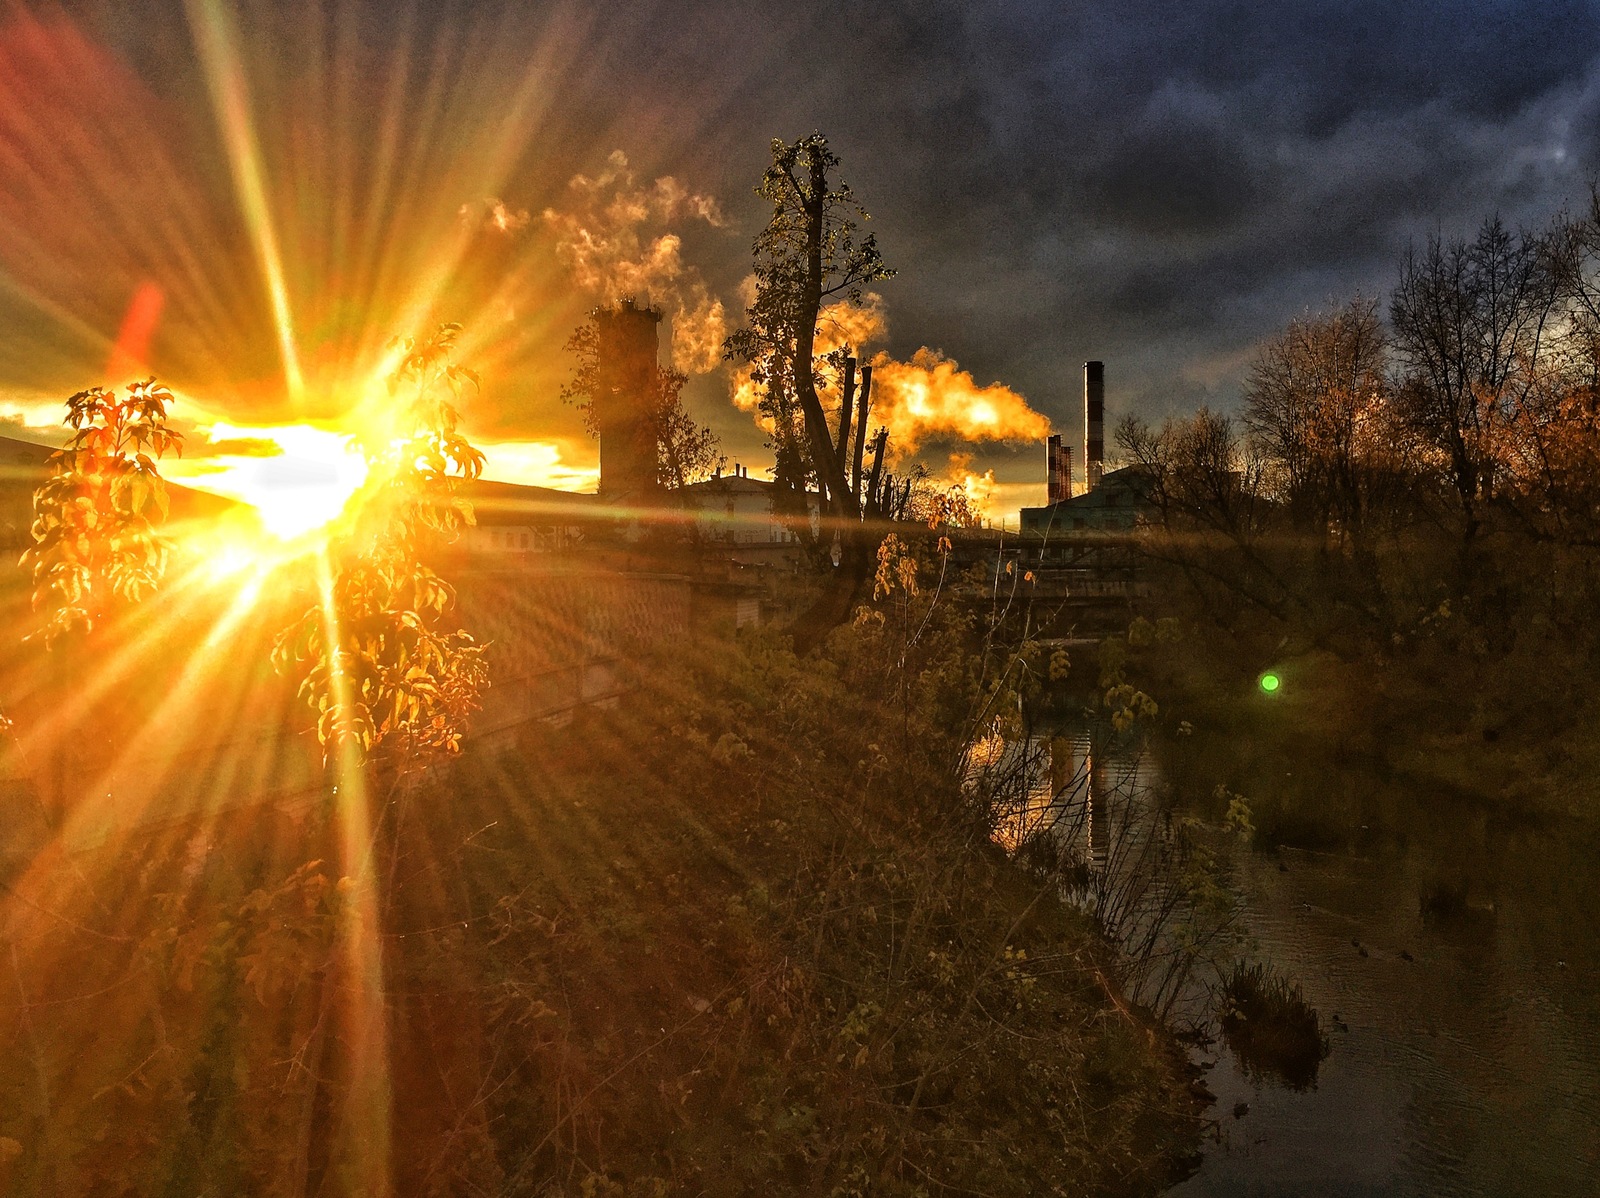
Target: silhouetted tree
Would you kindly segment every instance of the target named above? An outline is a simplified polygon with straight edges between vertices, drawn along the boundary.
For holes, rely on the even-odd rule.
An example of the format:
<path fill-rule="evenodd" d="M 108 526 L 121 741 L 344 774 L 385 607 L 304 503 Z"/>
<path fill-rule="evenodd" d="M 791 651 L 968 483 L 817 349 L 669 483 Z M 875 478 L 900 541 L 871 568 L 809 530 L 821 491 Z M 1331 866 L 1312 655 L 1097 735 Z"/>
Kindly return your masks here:
<path fill-rule="evenodd" d="M 1331 314 L 1295 320 L 1259 348 L 1244 390 L 1244 419 L 1264 463 L 1267 489 L 1284 503 L 1296 530 L 1313 532 L 1328 543 L 1361 552 L 1374 507 L 1388 506 L 1395 498 L 1403 439 L 1393 415 L 1386 372 L 1386 341 L 1374 300 L 1356 299 Z"/>
<path fill-rule="evenodd" d="M 1583 215 L 1561 221 L 1549 241 L 1559 300 L 1551 345 L 1535 366 L 1501 463 L 1509 485 L 1504 490 L 1508 508 L 1518 517 L 1521 529 L 1542 540 L 1564 545 L 1600 546 L 1600 189 L 1594 189 Z"/>
<path fill-rule="evenodd" d="M 772 216 L 754 244 L 756 296 L 747 310 L 747 326 L 727 339 L 726 356 L 752 363 L 754 381 L 763 388 L 762 409 L 772 425 L 780 493 L 815 481 L 824 517 L 824 540 L 836 548 L 822 594 L 792 628 L 797 650 L 807 652 L 849 615 L 873 567 L 878 538 L 871 524 L 903 504 L 908 489 L 883 475 L 888 431 L 880 429 L 874 438 L 871 469 L 862 466 L 869 396 L 863 387 L 858 411 L 853 361 L 842 352 L 832 364 L 841 376 L 842 400 L 838 432 L 831 428 L 819 394 L 825 364 L 816 353 L 817 323 L 825 302 L 859 301 L 867 284 L 892 277 L 870 233 L 861 237 L 855 218 L 867 218 L 848 186 L 829 178 L 840 162 L 819 133 L 790 144 L 773 140 L 773 160 L 756 191 L 772 204 Z M 854 446 L 849 435 L 852 417 L 855 422 Z"/>
<path fill-rule="evenodd" d="M 1431 237 L 1423 253 L 1407 252 L 1390 310 L 1395 350 L 1402 370 L 1395 400 L 1408 425 L 1429 448 L 1459 507 L 1464 568 L 1482 522 L 1482 506 L 1495 488 L 1496 465 L 1509 425 L 1531 393 L 1557 301 L 1560 272 L 1555 268 L 1549 239 L 1524 233 L 1513 236 L 1496 216 L 1486 221 L 1472 242 Z"/>
<path fill-rule="evenodd" d="M 1146 477 L 1146 495 L 1167 523 L 1194 529 L 1207 529 L 1246 539 L 1260 531 L 1264 517 L 1260 463 L 1231 417 L 1202 408 L 1190 418 L 1167 420 L 1158 430 L 1139 417 L 1126 417 L 1115 430 L 1115 441 L 1131 463 Z"/>
<path fill-rule="evenodd" d="M 1115 441 L 1131 465 L 1143 475 L 1142 488 L 1154 514 L 1140 537 L 1145 554 L 1176 567 L 1215 613 L 1236 612 L 1241 599 L 1283 620 L 1302 602 L 1289 563 L 1274 555 L 1267 540 L 1275 511 L 1262 486 L 1262 463 L 1230 417 L 1203 408 L 1191 417 L 1167 420 L 1158 429 L 1139 417 L 1126 417 L 1115 430 Z"/>

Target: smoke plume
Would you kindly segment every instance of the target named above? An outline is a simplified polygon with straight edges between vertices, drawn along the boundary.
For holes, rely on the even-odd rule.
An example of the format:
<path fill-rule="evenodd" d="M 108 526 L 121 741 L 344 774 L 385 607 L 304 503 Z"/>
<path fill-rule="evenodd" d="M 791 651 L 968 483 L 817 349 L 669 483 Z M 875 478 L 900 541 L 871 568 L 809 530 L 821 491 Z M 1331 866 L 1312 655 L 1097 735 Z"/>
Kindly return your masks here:
<path fill-rule="evenodd" d="M 721 362 L 721 345 L 729 330 L 722 300 L 711 294 L 697 269 L 682 260 L 682 237 L 670 228 L 687 220 L 720 229 L 725 222 L 715 197 L 693 193 L 669 175 L 646 185 L 637 181 L 624 153 L 618 149 L 610 155 L 605 170 L 593 177 L 579 174 L 570 181 L 571 205 L 567 210 L 545 209 L 542 219 L 555 236 L 557 255 L 579 287 L 593 294 L 600 303 L 614 303 L 629 296 L 648 300 L 668 313 L 672 326 L 671 354 L 674 366 L 688 373 L 707 373 Z"/>
<path fill-rule="evenodd" d="M 980 475 L 973 468 L 973 455 L 966 453 L 951 453 L 946 469 L 935 477 L 935 482 L 942 487 L 959 487 L 972 511 L 984 519 L 991 519 L 996 513 L 994 503 L 995 499 L 996 481 L 993 469 L 984 470 Z"/>
<path fill-rule="evenodd" d="M 969 442 L 1043 439 L 1051 429 L 1048 419 L 1031 408 L 1024 397 L 1000 382 L 982 386 L 954 360 L 933 349 L 921 347 L 908 362 L 895 361 L 884 351 L 873 356 L 872 421 L 890 430 L 890 444 L 902 454 L 915 452 L 926 440 L 944 440 Z"/>
<path fill-rule="evenodd" d="M 896 457 L 914 453 L 928 442 L 970 442 L 1042 439 L 1051 429 L 1047 418 L 1031 408 L 1023 396 L 1001 382 L 981 385 L 953 359 L 932 348 L 920 347 L 908 361 L 899 361 L 881 349 L 868 358 L 861 347 L 885 339 L 888 331 L 887 307 L 879 294 L 867 293 L 859 304 L 839 303 L 826 307 L 819 316 L 816 345 L 818 357 L 846 346 L 873 368 L 871 427 L 888 427 L 890 452 Z M 755 412 L 761 396 L 746 367 L 733 373 L 731 388 L 733 403 L 742 410 Z M 831 384 L 820 391 L 825 405 L 836 410 L 839 397 Z"/>
<path fill-rule="evenodd" d="M 463 204 L 458 211 L 458 217 L 471 228 L 493 234 L 513 236 L 521 232 L 530 222 L 530 214 L 527 209 L 514 209 L 497 197 L 487 197 L 480 202 Z"/>

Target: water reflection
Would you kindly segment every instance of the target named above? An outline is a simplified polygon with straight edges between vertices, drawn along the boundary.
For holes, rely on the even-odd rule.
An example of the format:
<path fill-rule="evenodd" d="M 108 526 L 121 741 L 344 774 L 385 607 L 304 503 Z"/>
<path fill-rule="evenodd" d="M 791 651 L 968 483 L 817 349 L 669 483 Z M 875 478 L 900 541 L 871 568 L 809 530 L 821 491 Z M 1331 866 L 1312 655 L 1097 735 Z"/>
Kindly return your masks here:
<path fill-rule="evenodd" d="M 1103 937 L 1119 950 L 1116 982 L 1129 998 L 1165 1020 L 1192 1024 L 1204 1015 L 1215 963 L 1231 959 L 1235 910 L 1212 850 L 1197 837 L 1194 822 L 1173 809 L 1156 783 L 1157 772 L 1129 738 L 1114 734 L 1107 727 L 1083 725 L 1002 745 L 987 742 L 974 757 L 968 784 L 993 805 L 995 838 L 1027 867 L 1059 881 L 1063 900 L 1088 914 Z"/>
<path fill-rule="evenodd" d="M 1349 762 L 1266 759 L 1257 746 L 1195 743 L 1163 750 L 1164 772 L 1127 746 L 1070 725 L 998 750 L 990 769 L 1015 776 L 999 819 L 1001 840 L 1020 855 L 1048 851 L 1066 867 L 1077 902 L 1109 921 L 1116 873 L 1145 858 L 1140 839 L 1159 844 L 1186 810 L 1203 805 L 1218 781 L 1251 798 L 1261 830 L 1254 851 L 1221 848 L 1248 956 L 1272 964 L 1297 981 L 1320 1016 L 1332 1048 L 1312 1087 L 1298 1093 L 1242 1065 L 1219 1039 L 1201 1054 L 1218 1127 L 1202 1170 L 1172 1191 L 1181 1196 L 1600 1195 L 1600 835 L 1579 821 L 1525 819 L 1510 811 L 1428 793 Z M 1145 887 L 1133 906 L 1144 913 L 1160 907 L 1160 888 Z"/>

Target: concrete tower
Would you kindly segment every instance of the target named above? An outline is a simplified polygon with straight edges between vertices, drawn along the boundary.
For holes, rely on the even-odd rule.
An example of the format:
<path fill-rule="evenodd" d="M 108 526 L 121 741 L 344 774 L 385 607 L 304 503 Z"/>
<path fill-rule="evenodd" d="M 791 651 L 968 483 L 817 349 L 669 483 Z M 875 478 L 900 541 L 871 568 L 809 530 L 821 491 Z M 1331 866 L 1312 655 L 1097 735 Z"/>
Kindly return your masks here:
<path fill-rule="evenodd" d="M 1084 364 L 1085 429 L 1086 433 L 1085 461 L 1087 489 L 1092 490 L 1098 486 L 1103 472 L 1104 452 L 1104 367 L 1101 361 L 1089 361 Z"/>
<path fill-rule="evenodd" d="M 653 495 L 657 489 L 656 468 L 656 432 L 653 412 L 658 370 L 658 328 L 662 312 L 650 307 L 637 307 L 630 298 L 595 311 L 598 338 L 596 393 L 592 396 L 594 418 L 600 441 L 600 494 L 608 497 Z"/>

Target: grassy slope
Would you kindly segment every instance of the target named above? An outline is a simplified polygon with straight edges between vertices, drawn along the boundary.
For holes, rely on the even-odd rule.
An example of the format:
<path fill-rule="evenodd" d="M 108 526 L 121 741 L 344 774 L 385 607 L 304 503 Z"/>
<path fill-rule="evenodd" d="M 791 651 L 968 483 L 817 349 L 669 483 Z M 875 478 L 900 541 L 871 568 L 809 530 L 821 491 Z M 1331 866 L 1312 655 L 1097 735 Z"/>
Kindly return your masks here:
<path fill-rule="evenodd" d="M 1181 1065 L 1158 1034 L 1117 1004 L 1089 930 L 1004 863 L 962 808 L 948 770 L 947 678 L 918 690 L 895 678 L 871 638 L 807 665 L 761 643 L 719 647 L 654 673 L 654 689 L 618 710 L 470 757 L 405 803 L 397 841 L 384 823 L 381 857 L 399 844 L 382 918 L 397 1190 L 403 1194 L 1154 1193 L 1193 1141 Z M 292 1193 L 347 1174 L 361 1130 L 342 1123 L 345 1054 L 359 1031 L 340 1013 L 350 988 L 333 949 L 342 893 L 331 865 L 293 872 L 308 857 L 336 860 L 331 831 L 312 814 L 300 826 L 270 815 L 209 830 L 168 829 L 73 865 L 73 926 L 52 919 L 10 928 L 34 992 L 30 1013 L 0 1012 L 9 1051 L 0 1070 L 0 1133 L 21 1147 L 11 1165 L 12 1193 Z"/>

